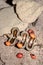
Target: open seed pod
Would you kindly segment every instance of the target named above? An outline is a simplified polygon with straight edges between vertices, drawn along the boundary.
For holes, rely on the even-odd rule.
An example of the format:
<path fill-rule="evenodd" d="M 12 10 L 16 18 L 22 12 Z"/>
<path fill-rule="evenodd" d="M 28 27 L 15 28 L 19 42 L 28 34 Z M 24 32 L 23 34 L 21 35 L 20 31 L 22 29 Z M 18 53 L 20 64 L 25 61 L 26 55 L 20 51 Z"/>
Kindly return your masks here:
<path fill-rule="evenodd" d="M 35 40 L 36 36 L 33 30 L 31 29 L 27 29 L 27 31 L 29 35 L 33 40 L 34 38 Z"/>
<path fill-rule="evenodd" d="M 16 39 L 20 41 L 22 41 L 22 36 L 18 35 Z"/>
<path fill-rule="evenodd" d="M 23 31 L 20 31 L 19 33 L 20 37 Z"/>
<path fill-rule="evenodd" d="M 13 35 L 13 37 L 17 37 L 19 30 L 17 27 L 13 27 L 11 30 L 11 32 Z"/>
<path fill-rule="evenodd" d="M 25 48 L 25 43 L 24 43 L 20 40 L 16 39 L 15 42 L 15 46 L 20 49 Z"/>
<path fill-rule="evenodd" d="M 14 43 L 15 39 L 16 38 L 11 38 L 8 40 L 12 43 L 10 44 Z"/>
<path fill-rule="evenodd" d="M 24 41 L 25 43 L 27 36 L 28 38 L 28 33 L 24 31 L 24 32 L 21 33 L 23 43 Z"/>
<path fill-rule="evenodd" d="M 29 52 L 30 51 L 34 48 L 34 40 L 33 39 L 29 39 L 28 42 L 25 43 L 26 48 Z"/>

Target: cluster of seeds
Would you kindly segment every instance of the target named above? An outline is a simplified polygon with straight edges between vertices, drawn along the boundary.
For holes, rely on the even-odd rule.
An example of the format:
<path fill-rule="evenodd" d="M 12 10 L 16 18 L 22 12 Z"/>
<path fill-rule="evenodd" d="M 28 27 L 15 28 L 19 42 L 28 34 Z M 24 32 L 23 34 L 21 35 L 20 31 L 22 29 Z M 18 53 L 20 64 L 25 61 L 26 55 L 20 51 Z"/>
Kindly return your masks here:
<path fill-rule="evenodd" d="M 15 46 L 20 49 L 22 48 L 26 48 L 27 50 L 31 50 L 33 46 L 35 38 L 36 38 L 34 31 L 31 29 L 29 29 L 25 31 L 21 31 L 16 27 L 15 27 L 11 29 L 11 33 L 5 34 L 2 36 L 7 37 L 7 42 L 6 40 L 4 44 L 7 46 Z"/>

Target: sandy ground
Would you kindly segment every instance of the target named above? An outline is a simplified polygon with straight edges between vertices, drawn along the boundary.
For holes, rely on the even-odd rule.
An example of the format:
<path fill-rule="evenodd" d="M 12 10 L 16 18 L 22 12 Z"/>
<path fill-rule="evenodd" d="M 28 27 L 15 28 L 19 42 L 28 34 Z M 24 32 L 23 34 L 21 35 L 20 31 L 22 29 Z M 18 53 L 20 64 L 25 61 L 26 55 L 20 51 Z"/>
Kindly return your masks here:
<path fill-rule="evenodd" d="M 29 52 L 29 51 L 25 50 L 25 49 L 19 49 L 14 46 L 11 47 L 11 46 L 5 46 L 4 43 L 6 41 L 6 38 L 3 37 L 0 37 L 0 65 L 43 65 L 43 48 L 41 48 L 36 46 L 33 50 Z M 9 8 L 5 8 L 6 9 L 0 10 L 0 35 L 4 33 L 8 33 L 11 28 L 18 25 L 21 25 L 22 26 L 22 29 L 21 29 L 21 27 L 19 27 L 20 29 L 22 30 L 22 29 L 25 29 L 26 27 L 29 28 L 33 29 L 35 31 L 36 37 L 38 41 L 38 44 L 43 44 L 43 11 L 42 14 L 40 16 L 35 26 L 32 26 L 32 24 L 29 24 L 28 27 L 27 27 L 27 25 L 23 24 L 17 17 L 14 13 L 13 7 L 11 7 L 10 5 L 6 4 L 3 3 L 4 6 L 4 8 L 5 6 Z M 19 52 L 23 53 L 23 58 L 19 59 L 16 57 L 16 55 Z M 30 57 L 30 52 L 35 54 L 37 58 L 35 60 Z M 7 28 L 8 29 L 8 31 L 4 29 Z M 3 8 L 3 6 L 0 7 L 0 8 Z M 41 2 L 43 4 L 43 2 Z M 36 0 L 39 1 L 39 0 Z M 9 25 L 8 24 L 9 23 Z M 14 24 L 14 23 L 16 23 Z M 22 23 L 22 25 L 21 24 Z M 2 25 L 2 24 L 4 24 Z M 6 26 L 8 26 L 6 27 Z M 3 30 L 3 32 L 2 31 Z M 0 0 L 1 1 L 1 0 Z M 4 1 L 4 0 L 3 1 Z M 42 1 L 43 1 L 43 0 Z M 24 25 L 24 26 L 23 25 Z M 24 27 L 25 27 L 25 28 Z"/>

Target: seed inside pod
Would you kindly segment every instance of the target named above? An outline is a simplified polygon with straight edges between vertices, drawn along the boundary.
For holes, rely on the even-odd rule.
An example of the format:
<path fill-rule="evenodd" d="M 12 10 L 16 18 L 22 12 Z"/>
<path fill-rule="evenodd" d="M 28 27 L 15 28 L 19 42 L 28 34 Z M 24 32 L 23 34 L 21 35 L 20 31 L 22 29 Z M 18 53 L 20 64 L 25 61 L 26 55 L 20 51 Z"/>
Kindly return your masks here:
<path fill-rule="evenodd" d="M 14 42 L 15 38 L 11 38 L 10 41 L 12 44 Z"/>
<path fill-rule="evenodd" d="M 23 54 L 21 53 L 17 53 L 16 57 L 18 58 L 22 58 L 23 56 Z"/>
<path fill-rule="evenodd" d="M 22 42 L 18 42 L 16 46 L 19 48 L 22 48 L 23 47 L 23 43 Z"/>
<path fill-rule="evenodd" d="M 36 37 L 34 33 L 30 33 L 30 37 L 33 39 L 37 38 Z"/>
<path fill-rule="evenodd" d="M 27 36 L 27 32 L 23 32 L 21 35 L 23 40 L 26 41 Z"/>
<path fill-rule="evenodd" d="M 17 36 L 17 40 L 18 40 L 22 41 L 22 37 L 21 36 Z"/>
<path fill-rule="evenodd" d="M 7 41 L 4 43 L 6 46 L 10 46 L 11 44 L 11 42 Z"/>
<path fill-rule="evenodd" d="M 29 33 L 33 33 L 35 32 L 31 29 L 27 30 L 28 33 L 31 34 Z"/>
<path fill-rule="evenodd" d="M 14 37 L 17 37 L 17 34 L 19 30 L 17 27 L 15 27 L 11 29 L 11 33 L 12 33 Z"/>
<path fill-rule="evenodd" d="M 13 32 L 13 36 L 16 37 L 17 36 L 17 32 L 19 31 L 15 30 Z"/>
<path fill-rule="evenodd" d="M 30 54 L 30 55 L 32 59 L 36 59 L 36 56 L 34 54 Z"/>

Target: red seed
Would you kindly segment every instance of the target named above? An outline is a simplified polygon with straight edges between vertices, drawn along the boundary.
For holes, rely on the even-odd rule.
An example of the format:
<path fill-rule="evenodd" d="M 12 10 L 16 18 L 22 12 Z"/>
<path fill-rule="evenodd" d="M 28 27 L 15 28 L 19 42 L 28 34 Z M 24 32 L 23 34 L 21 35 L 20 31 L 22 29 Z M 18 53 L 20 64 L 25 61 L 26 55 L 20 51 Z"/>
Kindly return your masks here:
<path fill-rule="evenodd" d="M 23 54 L 21 53 L 17 53 L 16 57 L 18 58 L 22 58 L 23 56 Z"/>
<path fill-rule="evenodd" d="M 34 33 L 35 32 L 31 29 L 30 29 L 27 31 L 30 35 L 30 33 Z"/>
<path fill-rule="evenodd" d="M 30 54 L 30 55 L 32 59 L 36 59 L 36 56 L 34 54 Z"/>

